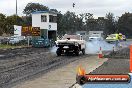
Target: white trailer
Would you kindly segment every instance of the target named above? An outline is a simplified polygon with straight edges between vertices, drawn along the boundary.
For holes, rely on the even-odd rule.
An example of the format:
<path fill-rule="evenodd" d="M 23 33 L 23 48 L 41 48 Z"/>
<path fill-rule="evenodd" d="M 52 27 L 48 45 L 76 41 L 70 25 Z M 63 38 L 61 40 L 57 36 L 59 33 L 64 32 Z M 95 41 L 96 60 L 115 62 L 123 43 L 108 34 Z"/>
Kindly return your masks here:
<path fill-rule="evenodd" d="M 90 41 L 95 40 L 103 40 L 104 35 L 103 37 L 103 31 L 89 31 L 89 36 L 88 40 Z"/>

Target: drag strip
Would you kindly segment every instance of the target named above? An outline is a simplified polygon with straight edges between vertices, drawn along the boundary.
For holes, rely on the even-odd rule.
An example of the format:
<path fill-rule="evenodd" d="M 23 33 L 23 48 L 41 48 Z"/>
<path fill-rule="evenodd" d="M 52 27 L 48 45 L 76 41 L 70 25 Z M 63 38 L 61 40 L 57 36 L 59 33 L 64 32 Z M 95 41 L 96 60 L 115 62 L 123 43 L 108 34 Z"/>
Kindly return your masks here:
<path fill-rule="evenodd" d="M 4 61 L 3 58 L 0 62 L 1 67 L 0 74 L 0 87 L 3 88 L 9 88 L 13 85 L 14 85 L 23 80 L 27 80 L 35 77 L 35 75 L 42 73 L 48 72 L 50 70 L 64 65 L 72 62 L 76 60 L 81 59 L 84 57 L 86 57 L 89 55 L 81 55 L 77 57 L 78 56 L 63 56 L 57 57 L 57 56 L 52 54 L 49 52 L 47 52 L 48 50 L 45 51 L 44 49 L 35 49 L 35 51 L 34 52 L 30 52 L 30 50 L 27 50 L 24 58 L 23 56 L 25 51 L 26 50 L 23 50 L 24 52 L 20 51 L 16 49 L 16 51 L 14 50 L 13 49 L 13 53 L 17 51 L 18 54 L 19 53 L 23 53 L 23 55 L 18 55 L 16 54 L 15 58 L 14 56 L 10 58 L 5 57 L 7 58 Z M 3 69 L 2 67 L 3 65 Z M 13 62 L 10 62 L 11 61 Z"/>

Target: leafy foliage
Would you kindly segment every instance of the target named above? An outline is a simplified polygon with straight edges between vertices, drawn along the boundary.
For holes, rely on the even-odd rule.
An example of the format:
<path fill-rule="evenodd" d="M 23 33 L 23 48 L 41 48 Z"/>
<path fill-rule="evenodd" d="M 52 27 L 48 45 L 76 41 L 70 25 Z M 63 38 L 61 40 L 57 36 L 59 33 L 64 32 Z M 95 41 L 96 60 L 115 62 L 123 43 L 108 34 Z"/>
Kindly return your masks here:
<path fill-rule="evenodd" d="M 132 37 L 131 32 L 132 34 L 132 13 L 125 13 L 124 15 L 123 13 L 121 17 L 119 17 L 118 24 L 118 28 L 120 32 L 128 36 L 128 37 Z"/>
<path fill-rule="evenodd" d="M 23 12 L 25 14 L 28 16 L 31 15 L 32 12 L 39 11 L 43 11 L 48 10 L 50 9 L 46 6 L 42 5 L 38 3 L 28 3 L 25 8 Z"/>
<path fill-rule="evenodd" d="M 4 28 L 6 28 L 6 16 L 4 14 L 0 13 L 0 34 L 4 33 Z"/>
<path fill-rule="evenodd" d="M 115 33 L 117 30 L 115 25 L 115 21 L 113 13 L 110 13 L 106 14 L 106 20 L 105 24 L 106 28 L 104 32 L 105 32 L 106 35 L 109 34 Z"/>

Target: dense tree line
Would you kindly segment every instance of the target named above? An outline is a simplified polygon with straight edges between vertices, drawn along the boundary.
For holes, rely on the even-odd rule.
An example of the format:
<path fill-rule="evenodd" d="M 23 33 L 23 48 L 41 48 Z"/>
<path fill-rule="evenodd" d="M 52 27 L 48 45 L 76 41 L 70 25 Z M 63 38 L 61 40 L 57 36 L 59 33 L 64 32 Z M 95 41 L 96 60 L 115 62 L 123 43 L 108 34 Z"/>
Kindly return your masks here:
<path fill-rule="evenodd" d="M 48 7 L 38 3 L 28 3 L 24 10 L 23 11 L 24 14 L 26 14 L 26 16 L 20 17 L 15 15 L 7 16 L 4 14 L 0 13 L 0 35 L 2 35 L 4 33 L 8 34 L 12 34 L 13 32 L 13 25 L 15 25 L 28 26 L 32 24 L 32 22 L 31 13 L 35 11 L 53 11 L 59 13 L 57 18 L 58 28 L 58 34 L 61 35 L 65 34 L 66 33 L 73 33 L 77 31 L 104 31 L 104 34 L 107 35 L 113 33 L 118 33 L 120 32 L 128 36 L 129 37 L 131 37 L 132 27 L 132 13 L 125 13 L 121 15 L 123 16 L 116 18 L 113 13 L 107 13 L 105 17 L 99 17 L 95 19 L 93 14 L 89 13 L 78 14 L 78 15 L 73 12 L 68 11 L 64 14 L 63 14 L 55 9 L 49 9 Z"/>
<path fill-rule="evenodd" d="M 132 13 L 125 13 L 121 15 L 123 16 L 119 17 L 115 17 L 113 13 L 109 13 L 104 17 L 99 17 L 96 19 L 92 16 L 94 15 L 90 13 L 86 13 L 77 15 L 73 12 L 69 12 L 69 11 L 64 14 L 59 14 L 58 17 L 59 17 L 58 22 L 58 33 L 62 34 L 69 33 L 73 33 L 77 31 L 104 31 L 104 34 L 105 36 L 109 34 L 116 33 L 121 33 L 127 36 L 128 37 L 132 37 L 131 32 L 132 34 Z"/>

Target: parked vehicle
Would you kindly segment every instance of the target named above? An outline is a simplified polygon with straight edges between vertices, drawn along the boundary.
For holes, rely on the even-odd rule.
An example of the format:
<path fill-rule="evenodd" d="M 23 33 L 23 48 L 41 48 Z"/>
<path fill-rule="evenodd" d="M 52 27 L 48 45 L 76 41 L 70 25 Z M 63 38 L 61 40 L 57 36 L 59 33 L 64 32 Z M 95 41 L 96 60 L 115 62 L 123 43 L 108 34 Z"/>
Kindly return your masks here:
<path fill-rule="evenodd" d="M 15 44 L 19 43 L 26 38 L 23 36 L 11 36 L 9 42 L 9 44 Z"/>
<path fill-rule="evenodd" d="M 40 47 L 50 47 L 51 44 L 49 39 L 47 38 L 39 38 L 35 39 L 32 39 L 32 47 L 37 47 L 35 48 Z"/>
<path fill-rule="evenodd" d="M 89 41 L 99 41 L 103 40 L 103 37 L 102 37 L 97 34 L 94 34 L 89 37 Z"/>
<path fill-rule="evenodd" d="M 103 40 L 104 35 L 103 37 L 103 31 L 89 31 L 89 36 L 88 41 L 99 41 Z"/>
<path fill-rule="evenodd" d="M 119 34 L 112 34 L 108 35 L 108 38 L 107 36 L 106 40 L 108 43 L 116 41 L 122 41 L 126 40 L 126 38 L 124 34 L 123 36 L 120 32 Z"/>
<path fill-rule="evenodd" d="M 9 37 L 4 37 L 4 38 L 0 40 L 0 43 L 3 44 L 8 44 L 10 39 Z"/>

